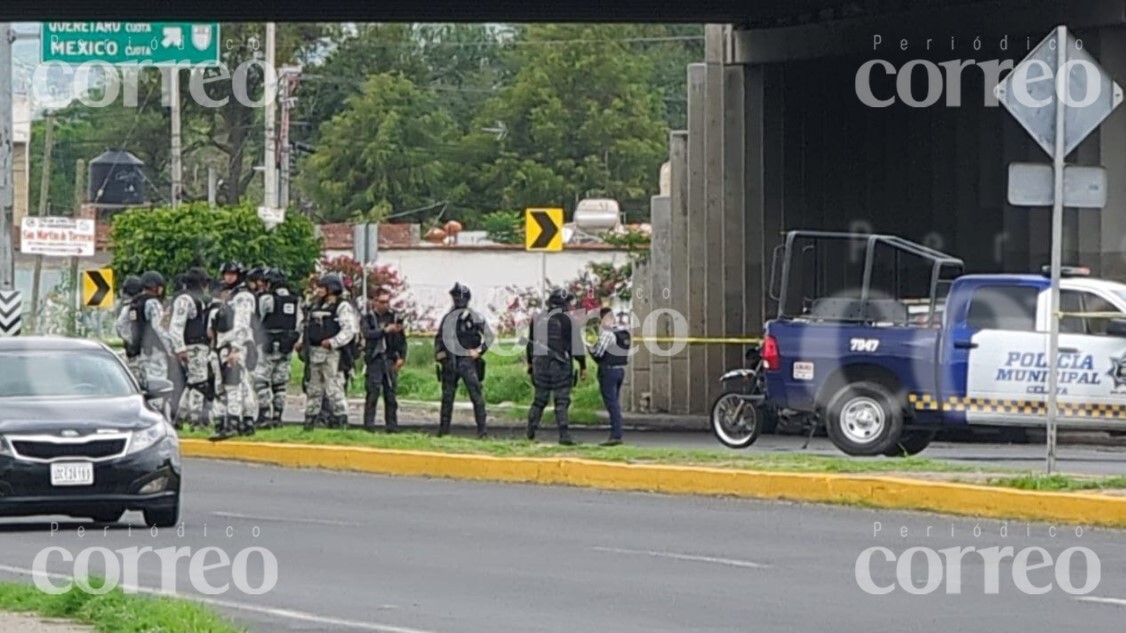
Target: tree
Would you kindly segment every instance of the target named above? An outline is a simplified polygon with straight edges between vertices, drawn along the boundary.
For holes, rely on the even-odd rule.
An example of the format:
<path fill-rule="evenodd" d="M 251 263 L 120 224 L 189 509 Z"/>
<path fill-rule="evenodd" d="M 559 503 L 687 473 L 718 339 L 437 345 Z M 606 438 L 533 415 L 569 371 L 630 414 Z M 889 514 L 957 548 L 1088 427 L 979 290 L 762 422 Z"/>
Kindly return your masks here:
<path fill-rule="evenodd" d="M 114 216 L 110 238 L 113 251 L 113 268 L 119 279 L 154 269 L 169 279 L 193 266 L 203 267 L 215 276 L 223 262 L 235 260 L 250 266 L 265 265 L 281 268 L 293 282 L 302 282 L 315 268 L 322 251 L 321 240 L 315 236 L 312 223 L 303 216 L 287 214 L 285 222 L 270 232 L 259 219 L 254 205 L 211 209 L 205 204 L 181 205 L 178 209 L 165 208 L 132 210 Z"/>
<path fill-rule="evenodd" d="M 432 95 L 421 90 L 407 79 L 388 74 L 370 77 L 359 94 L 348 99 L 346 110 L 323 126 L 320 150 L 307 161 L 306 189 L 318 204 L 323 218 L 334 221 L 357 217 L 376 222 L 392 211 L 409 210 L 458 195 L 459 187 L 451 182 L 449 152 L 456 150 L 456 127 L 449 115 L 436 102 Z"/>
<path fill-rule="evenodd" d="M 661 96 L 651 83 L 654 68 L 650 59 L 632 52 L 629 40 L 645 34 L 640 27 L 617 25 L 538 25 L 527 27 L 525 45 L 515 46 L 511 54 L 517 70 L 514 79 L 486 104 L 479 118 L 480 128 L 499 120 L 507 126 L 507 137 L 501 141 L 480 132 L 473 134 L 469 145 L 478 152 L 484 167 L 475 175 L 474 188 L 492 208 L 518 208 L 549 204 L 572 206 L 584 196 L 604 196 L 618 199 L 624 205 L 644 206 L 657 185 L 659 169 L 667 154 L 665 111 Z"/>
<path fill-rule="evenodd" d="M 222 47 L 221 63 L 231 78 L 222 80 L 221 69 L 207 70 L 203 75 L 202 89 L 209 99 L 224 104 L 215 108 L 191 98 L 185 98 L 184 115 L 191 123 L 184 135 L 202 139 L 226 157 L 227 167 L 221 194 L 228 205 L 237 205 L 257 173 L 250 167 L 259 163 L 258 157 L 262 155 L 264 122 L 262 108 L 246 106 L 243 102 L 256 102 L 263 99 L 265 76 L 261 64 L 249 64 L 264 53 L 265 31 L 264 23 L 248 23 L 222 24 L 222 39 L 232 45 Z M 324 27 L 316 24 L 282 23 L 277 26 L 277 61 L 279 66 L 304 60 L 323 46 Z M 186 72 L 182 78 L 182 94 L 188 95 L 190 88 L 189 77 Z M 245 69 L 243 74 L 238 73 L 240 67 Z M 239 82 L 244 86 L 235 91 Z"/>

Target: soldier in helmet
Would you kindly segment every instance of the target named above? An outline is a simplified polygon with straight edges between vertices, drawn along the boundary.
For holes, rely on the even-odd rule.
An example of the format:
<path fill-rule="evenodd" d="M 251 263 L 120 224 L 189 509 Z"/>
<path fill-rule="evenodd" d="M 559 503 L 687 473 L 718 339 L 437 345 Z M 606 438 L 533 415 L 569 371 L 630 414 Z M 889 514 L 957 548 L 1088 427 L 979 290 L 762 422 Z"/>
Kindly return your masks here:
<path fill-rule="evenodd" d="M 317 283 L 315 299 L 309 311 L 301 339 L 297 345 L 298 352 L 308 347 L 309 376 L 306 395 L 307 399 L 304 429 L 310 430 L 314 429 L 325 395 L 329 398 L 331 415 L 327 425 L 331 428 L 347 427 L 348 419 L 347 399 L 339 379 L 341 349 L 351 344 L 357 335 L 357 319 L 353 305 L 342 299 L 344 285 L 339 275 L 326 273 Z"/>
<path fill-rule="evenodd" d="M 285 405 L 287 385 L 290 379 L 291 357 L 299 337 L 301 316 L 300 299 L 287 288 L 285 275 L 277 268 L 269 268 L 264 275 L 264 291 L 260 294 L 258 302 L 264 342 L 258 371 L 255 380 L 258 396 L 258 426 L 280 428 Z"/>
<path fill-rule="evenodd" d="M 481 382 L 484 376 L 485 362 L 483 356 L 494 340 L 494 336 L 483 317 L 468 307 L 471 299 L 470 289 L 457 282 L 450 292 L 454 307 L 442 318 L 435 340 L 435 358 L 438 376 L 442 386 L 442 395 L 438 435 L 443 436 L 449 433 L 456 390 L 459 380 L 464 383 L 472 401 L 478 438 L 486 437 L 486 411 Z"/>
<path fill-rule="evenodd" d="M 116 318 L 115 329 L 118 336 L 124 344 L 126 352 L 126 363 L 132 373 L 139 379 L 141 375 L 138 355 L 133 353 L 133 348 L 131 344 L 132 334 L 132 325 L 129 317 L 132 312 L 132 302 L 143 290 L 140 277 L 130 275 L 124 281 L 122 287 L 122 306 Z"/>
<path fill-rule="evenodd" d="M 162 303 L 165 291 L 165 279 L 159 272 L 147 271 L 141 277 L 142 292 L 132 300 L 129 316 L 131 330 L 129 343 L 126 347 L 127 354 L 138 356 L 139 376 L 142 385 L 153 379 L 168 380 L 168 358 L 174 345 L 164 324 L 164 311 Z"/>
<path fill-rule="evenodd" d="M 586 373 L 585 347 L 579 329 L 567 312 L 573 299 L 569 292 L 561 288 L 554 288 L 547 298 L 548 311 L 540 313 L 533 318 L 526 353 L 528 365 L 535 388 L 534 401 L 529 410 L 527 436 L 529 440 L 534 440 L 544 410 L 550 397 L 554 395 L 555 414 L 561 445 L 574 445 L 568 427 L 568 414 L 574 382 L 574 361 L 578 362 L 582 378 Z"/>
<path fill-rule="evenodd" d="M 213 439 L 226 439 L 236 434 L 254 435 L 254 417 L 258 410 L 256 393 L 253 382 L 253 373 L 256 369 L 258 349 L 255 340 L 255 331 L 257 315 L 257 303 L 253 293 L 246 284 L 244 266 L 235 262 L 224 264 L 221 270 L 225 303 L 215 314 L 213 326 L 217 334 L 216 347 L 221 383 L 222 415 L 219 419 L 217 432 Z"/>
<path fill-rule="evenodd" d="M 187 421 L 193 429 L 205 425 L 204 410 L 214 388 L 209 364 L 210 354 L 209 320 L 211 313 L 211 300 L 204 297 L 209 281 L 207 273 L 199 268 L 193 268 L 184 275 L 185 290 L 173 300 L 170 333 L 174 343 L 173 352 L 185 375 L 185 386 L 177 409 L 178 417 L 177 424 Z"/>

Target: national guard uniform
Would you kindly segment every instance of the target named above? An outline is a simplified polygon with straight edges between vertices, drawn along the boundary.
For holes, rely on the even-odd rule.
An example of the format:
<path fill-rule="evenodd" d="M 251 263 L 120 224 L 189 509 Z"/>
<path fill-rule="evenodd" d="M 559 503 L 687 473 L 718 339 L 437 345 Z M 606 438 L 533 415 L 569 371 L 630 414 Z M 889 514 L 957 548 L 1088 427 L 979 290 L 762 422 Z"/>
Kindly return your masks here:
<path fill-rule="evenodd" d="M 291 369 L 291 356 L 300 333 L 300 298 L 285 288 L 285 276 L 278 269 L 269 269 L 264 278 L 269 287 L 259 298 L 258 303 L 264 342 L 255 379 L 257 390 L 259 409 L 258 423 L 260 427 L 281 427 Z"/>
<path fill-rule="evenodd" d="M 128 368 L 139 381 L 141 376 L 138 353 L 131 353 L 135 350 L 131 344 L 133 333 L 133 327 L 130 318 L 132 311 L 132 302 L 143 290 L 141 279 L 136 276 L 129 276 L 123 281 L 122 292 L 122 305 L 115 320 L 115 329 L 118 336 L 123 342 L 126 353 L 126 363 Z"/>
<path fill-rule="evenodd" d="M 138 378 L 141 384 L 146 385 L 150 379 L 168 379 L 168 354 L 173 345 L 167 330 L 164 325 L 164 311 L 162 303 L 165 286 L 164 276 L 150 270 L 141 276 L 143 292 L 132 300 L 129 315 L 131 330 L 129 343 L 126 347 L 127 354 L 138 357 Z M 167 417 L 170 413 L 170 403 L 162 399 L 153 401 Z"/>
<path fill-rule="evenodd" d="M 532 320 L 526 354 L 535 390 L 534 400 L 529 410 L 527 429 L 528 440 L 534 440 L 544 410 L 550 397 L 554 394 L 555 414 L 561 445 L 574 445 L 568 426 L 568 414 L 574 382 L 574 361 L 578 362 L 581 370 L 585 375 L 586 365 L 584 344 L 579 330 L 566 310 L 571 302 L 571 295 L 566 291 L 556 287 L 548 297 L 548 311 L 536 315 Z"/>
<path fill-rule="evenodd" d="M 165 287 L 164 277 L 158 273 L 150 271 L 143 274 L 141 278 L 143 292 L 132 300 L 129 318 L 131 325 L 130 349 L 126 351 L 137 356 L 142 384 L 153 378 L 168 379 L 168 353 L 172 346 L 171 340 L 164 326 L 164 312 L 162 301 Z"/>
<path fill-rule="evenodd" d="M 478 438 L 486 437 L 486 409 L 481 384 L 485 371 L 485 362 L 483 356 L 495 339 L 483 316 L 468 308 L 471 297 L 470 289 L 459 283 L 449 291 L 455 305 L 442 319 L 434 342 L 438 376 L 442 387 L 442 395 L 438 435 L 443 436 L 449 433 L 458 381 L 464 382 L 473 406 Z"/>
<path fill-rule="evenodd" d="M 353 342 L 357 334 L 356 326 L 357 320 L 353 306 L 341 298 L 344 287 L 339 275 L 327 274 L 318 281 L 318 298 L 311 307 L 300 344 L 308 350 L 309 375 L 304 429 L 313 430 L 322 405 L 322 399 L 327 395 L 331 412 L 328 428 L 342 428 L 347 426 L 348 420 L 347 400 L 339 377 L 341 357 L 341 349 Z"/>
<path fill-rule="evenodd" d="M 226 301 L 215 315 L 217 336 L 216 349 L 222 385 L 221 393 L 223 415 L 219 422 L 219 428 L 214 440 L 225 439 L 235 434 L 254 435 L 254 416 L 258 408 L 252 373 L 256 368 L 258 350 L 255 341 L 257 303 L 253 293 L 244 283 L 244 269 L 239 263 L 228 263 L 223 266 L 222 271 Z"/>
<path fill-rule="evenodd" d="M 379 303 L 373 312 L 366 313 L 362 320 L 362 330 L 365 343 L 364 358 L 366 367 L 365 376 L 364 430 L 374 431 L 377 406 L 381 393 L 385 402 L 385 421 L 387 433 L 398 431 L 397 414 L 397 371 L 405 361 L 408 347 L 401 317 L 389 309 L 386 303 Z M 390 296 L 384 292 L 376 292 L 376 298 Z"/>
<path fill-rule="evenodd" d="M 174 346 L 173 351 L 184 370 L 185 376 L 185 386 L 178 408 L 178 425 L 186 420 L 193 429 L 206 425 L 205 406 L 213 398 L 214 384 L 210 359 L 211 351 L 209 327 L 211 312 L 211 302 L 203 297 L 208 275 L 202 270 L 197 268 L 189 271 L 185 278 L 186 291 L 174 299 L 170 332 Z"/>

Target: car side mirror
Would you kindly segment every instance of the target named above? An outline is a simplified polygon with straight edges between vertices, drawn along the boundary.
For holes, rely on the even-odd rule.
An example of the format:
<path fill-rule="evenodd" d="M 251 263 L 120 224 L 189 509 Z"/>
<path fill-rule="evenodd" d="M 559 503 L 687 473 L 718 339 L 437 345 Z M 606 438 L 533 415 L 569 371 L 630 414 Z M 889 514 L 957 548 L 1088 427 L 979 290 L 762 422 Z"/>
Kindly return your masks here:
<path fill-rule="evenodd" d="M 1111 319 L 1107 324 L 1107 334 L 1110 336 L 1121 337 L 1126 338 L 1126 319 Z"/>
<path fill-rule="evenodd" d="M 156 399 L 165 397 L 170 395 L 174 392 L 175 388 L 174 384 L 169 380 L 158 378 L 152 378 L 147 381 L 144 390 L 145 395 L 150 399 Z"/>

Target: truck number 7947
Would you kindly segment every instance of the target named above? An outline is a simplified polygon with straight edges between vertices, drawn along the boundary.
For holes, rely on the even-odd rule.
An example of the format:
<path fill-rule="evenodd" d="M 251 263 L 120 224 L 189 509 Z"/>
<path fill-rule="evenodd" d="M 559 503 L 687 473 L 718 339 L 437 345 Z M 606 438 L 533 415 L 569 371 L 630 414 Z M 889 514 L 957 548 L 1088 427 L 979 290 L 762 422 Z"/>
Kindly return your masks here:
<path fill-rule="evenodd" d="M 876 352 L 879 346 L 879 339 L 867 339 L 853 338 L 850 342 L 850 350 L 856 352 Z"/>

